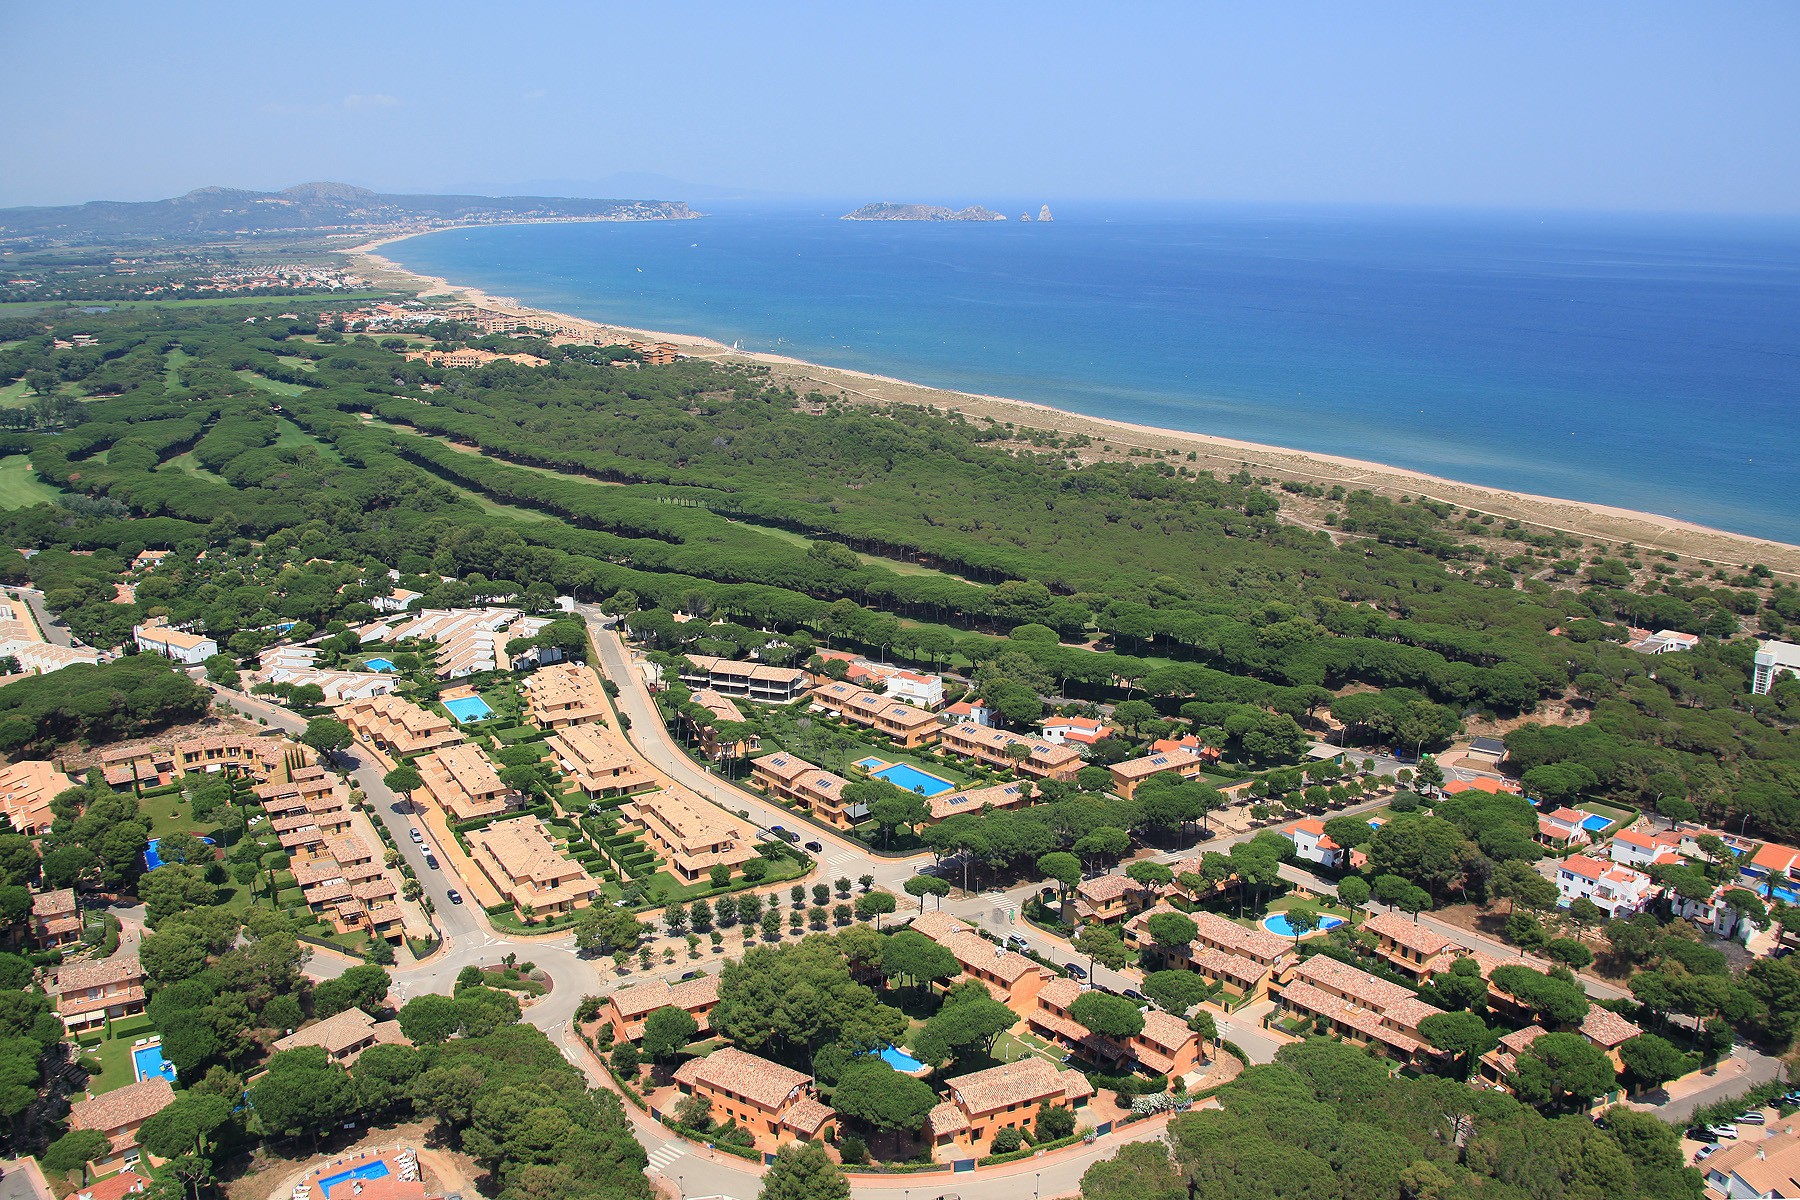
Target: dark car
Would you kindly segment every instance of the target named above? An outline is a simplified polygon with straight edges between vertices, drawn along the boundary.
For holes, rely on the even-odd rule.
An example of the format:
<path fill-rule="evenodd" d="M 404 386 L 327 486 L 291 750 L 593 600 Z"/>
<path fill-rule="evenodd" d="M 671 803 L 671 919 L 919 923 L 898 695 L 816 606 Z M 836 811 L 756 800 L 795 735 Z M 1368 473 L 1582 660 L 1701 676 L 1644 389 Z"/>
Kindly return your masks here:
<path fill-rule="evenodd" d="M 424 858 L 425 865 L 429 868 L 435 870 L 440 869 L 440 864 L 433 854 L 427 853 Z"/>
<path fill-rule="evenodd" d="M 1068 963 L 1063 968 L 1066 974 L 1072 978 L 1079 980 L 1087 979 L 1088 975 L 1087 971 L 1076 963 Z"/>
<path fill-rule="evenodd" d="M 447 897 L 452 904 L 463 904 L 463 898 L 460 892 L 454 888 L 447 891 Z"/>
<path fill-rule="evenodd" d="M 788 843 L 797 844 L 800 842 L 800 835 L 790 831 L 784 833 L 783 836 Z"/>
<path fill-rule="evenodd" d="M 810 841 L 805 844 L 805 849 L 815 853 L 823 853 L 823 847 L 821 843 L 817 841 Z"/>
<path fill-rule="evenodd" d="M 1719 1139 L 1711 1130 L 1703 1126 L 1696 1126 L 1688 1129 L 1685 1134 L 1689 1139 L 1705 1143 L 1717 1143 Z"/>
<path fill-rule="evenodd" d="M 1124 998 L 1141 1004 L 1145 1002 L 1145 997 L 1139 992 L 1133 989 L 1125 989 L 1122 994 Z"/>

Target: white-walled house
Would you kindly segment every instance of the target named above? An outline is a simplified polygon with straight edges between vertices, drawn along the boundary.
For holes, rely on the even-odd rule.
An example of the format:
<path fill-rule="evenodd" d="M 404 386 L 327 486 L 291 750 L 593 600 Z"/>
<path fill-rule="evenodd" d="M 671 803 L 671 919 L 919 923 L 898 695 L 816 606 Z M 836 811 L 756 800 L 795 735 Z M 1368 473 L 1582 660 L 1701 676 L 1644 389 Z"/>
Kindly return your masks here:
<path fill-rule="evenodd" d="M 1557 887 L 1565 903 L 1581 898 L 1588 899 L 1612 916 L 1628 915 L 1641 910 L 1657 888 L 1648 875 L 1628 867 L 1578 854 L 1565 859 L 1558 868 L 1556 879 Z"/>
<path fill-rule="evenodd" d="M 219 653 L 219 646 L 215 640 L 200 634 L 195 634 L 169 627 L 159 618 L 133 628 L 133 639 L 141 651 L 160 654 L 183 665 L 200 665 L 208 658 Z"/>

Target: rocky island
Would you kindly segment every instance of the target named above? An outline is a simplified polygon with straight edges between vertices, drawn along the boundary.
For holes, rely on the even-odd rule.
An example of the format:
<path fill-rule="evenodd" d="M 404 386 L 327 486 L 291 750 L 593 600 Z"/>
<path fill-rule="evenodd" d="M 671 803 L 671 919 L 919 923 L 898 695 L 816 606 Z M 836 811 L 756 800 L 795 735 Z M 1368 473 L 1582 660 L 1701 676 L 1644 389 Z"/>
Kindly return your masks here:
<path fill-rule="evenodd" d="M 1006 221 L 1005 216 L 978 205 L 956 211 L 942 206 L 877 202 L 864 205 L 844 215 L 841 219 L 864 221 Z"/>

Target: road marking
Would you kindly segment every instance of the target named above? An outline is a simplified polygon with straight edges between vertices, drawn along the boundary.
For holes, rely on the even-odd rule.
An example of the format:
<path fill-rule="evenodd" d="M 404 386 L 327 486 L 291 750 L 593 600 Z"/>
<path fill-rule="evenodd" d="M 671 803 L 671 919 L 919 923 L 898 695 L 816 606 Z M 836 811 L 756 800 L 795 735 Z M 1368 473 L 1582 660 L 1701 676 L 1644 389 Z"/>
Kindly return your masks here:
<path fill-rule="evenodd" d="M 668 1166 L 685 1153 L 686 1148 L 684 1143 L 666 1143 L 648 1154 L 648 1162 L 651 1167 L 660 1171 L 665 1170 Z"/>

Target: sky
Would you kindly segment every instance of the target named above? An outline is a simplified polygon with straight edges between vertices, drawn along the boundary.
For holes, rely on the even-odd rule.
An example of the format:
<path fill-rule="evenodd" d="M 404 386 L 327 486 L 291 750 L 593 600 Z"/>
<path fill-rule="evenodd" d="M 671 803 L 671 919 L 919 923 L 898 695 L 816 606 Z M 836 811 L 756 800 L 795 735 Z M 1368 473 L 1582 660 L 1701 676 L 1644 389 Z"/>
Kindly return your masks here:
<path fill-rule="evenodd" d="M 1800 215 L 1800 5 L 1789 0 L 1414 2 L 1402 0 L 954 3 L 613 3 L 251 4 L 0 1 L 0 205 L 155 199 L 209 184 L 264 189 L 328 179 L 389 191 L 575 192 L 605 181 L 655 198 L 703 200 L 733 192 L 764 196 L 965 203 L 1025 198 L 1379 205 Z"/>

